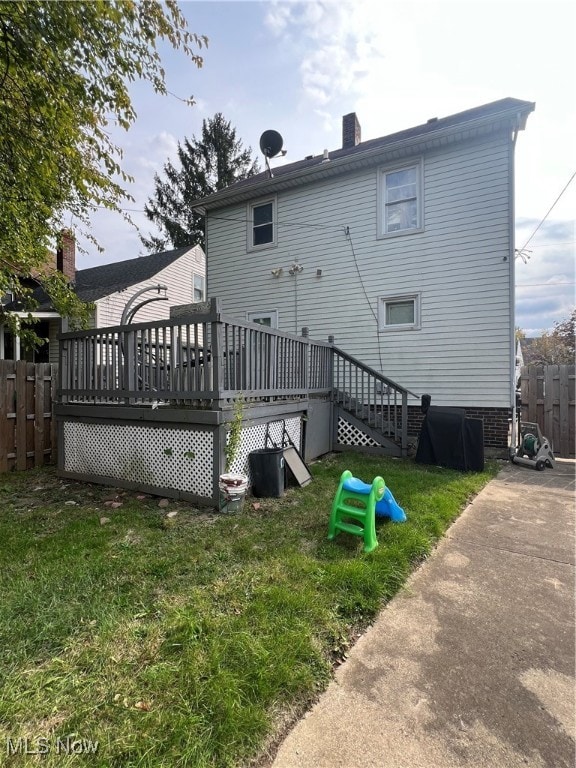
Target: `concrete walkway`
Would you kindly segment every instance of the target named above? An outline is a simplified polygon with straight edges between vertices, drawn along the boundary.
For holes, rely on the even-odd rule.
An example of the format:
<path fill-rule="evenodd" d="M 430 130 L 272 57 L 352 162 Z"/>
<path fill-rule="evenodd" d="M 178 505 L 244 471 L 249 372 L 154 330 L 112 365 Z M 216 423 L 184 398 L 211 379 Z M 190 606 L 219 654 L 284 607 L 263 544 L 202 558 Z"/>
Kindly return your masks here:
<path fill-rule="evenodd" d="M 556 469 L 539 472 L 509 464 L 486 486 L 449 531 L 429 560 L 414 574 L 403 591 L 381 613 L 374 626 L 357 642 L 348 659 L 337 671 L 336 678 L 308 715 L 295 726 L 280 748 L 272 768 L 573 768 L 575 764 L 575 626 L 574 622 L 575 504 L 575 461 L 559 461 Z"/>

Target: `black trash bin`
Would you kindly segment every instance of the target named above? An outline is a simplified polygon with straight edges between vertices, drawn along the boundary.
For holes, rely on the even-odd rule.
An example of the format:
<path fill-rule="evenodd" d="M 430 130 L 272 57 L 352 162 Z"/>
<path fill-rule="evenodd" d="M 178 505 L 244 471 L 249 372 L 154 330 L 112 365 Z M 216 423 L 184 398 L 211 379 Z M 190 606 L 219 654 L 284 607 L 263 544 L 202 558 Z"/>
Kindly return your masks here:
<path fill-rule="evenodd" d="M 283 448 L 266 448 L 253 451 L 249 454 L 249 462 L 252 481 L 252 491 L 253 495 L 260 498 L 265 497 L 280 497 L 284 495 L 285 484 Z"/>

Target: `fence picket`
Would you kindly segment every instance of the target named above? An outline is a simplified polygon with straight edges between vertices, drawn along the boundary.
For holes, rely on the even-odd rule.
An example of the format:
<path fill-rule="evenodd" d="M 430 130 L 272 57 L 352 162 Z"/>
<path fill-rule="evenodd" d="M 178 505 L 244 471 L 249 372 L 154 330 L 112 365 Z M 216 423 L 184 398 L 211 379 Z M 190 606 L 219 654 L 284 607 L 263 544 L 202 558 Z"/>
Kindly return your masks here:
<path fill-rule="evenodd" d="M 8 403 L 8 375 L 13 369 L 13 361 L 8 361 L 0 360 L 0 472 L 7 472 L 9 468 L 8 461 L 8 453 L 13 442 L 11 425 L 8 419 L 9 404 Z"/>
<path fill-rule="evenodd" d="M 1 360 L 0 365 L 0 472 L 6 472 L 13 469 L 24 470 L 56 459 L 56 437 L 55 420 L 52 414 L 52 406 L 55 401 L 57 388 L 57 366 L 48 364 L 34 364 L 23 361 L 9 361 Z"/>
<path fill-rule="evenodd" d="M 526 366 L 521 369 L 521 416 L 523 421 L 538 423 L 542 432 L 551 442 L 555 455 L 560 458 L 575 458 L 575 365 L 556 366 Z"/>
<path fill-rule="evenodd" d="M 27 362 L 23 361 L 17 361 L 16 366 L 15 392 L 16 398 L 16 406 L 15 410 L 16 414 L 16 470 L 25 470 L 27 465 L 27 429 L 26 384 Z"/>
<path fill-rule="evenodd" d="M 34 391 L 33 389 L 34 402 L 34 466 L 41 466 L 44 462 L 44 416 L 45 410 L 44 399 L 45 387 L 44 376 L 45 378 L 44 364 L 38 364 L 33 366 L 34 374 Z"/>

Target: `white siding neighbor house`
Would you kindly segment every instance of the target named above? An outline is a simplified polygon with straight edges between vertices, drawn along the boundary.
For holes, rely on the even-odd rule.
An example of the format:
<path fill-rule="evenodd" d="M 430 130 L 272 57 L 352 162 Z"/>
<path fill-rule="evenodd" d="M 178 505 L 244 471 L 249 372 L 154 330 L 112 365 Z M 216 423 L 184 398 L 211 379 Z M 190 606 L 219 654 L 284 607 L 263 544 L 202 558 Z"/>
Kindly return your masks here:
<path fill-rule="evenodd" d="M 84 301 L 95 304 L 90 324 L 92 328 L 108 327 L 120 325 L 125 307 L 133 297 L 143 291 L 130 306 L 134 310 L 140 303 L 157 296 L 166 297 L 161 300 L 144 304 L 135 314 L 132 320 L 139 323 L 167 319 L 170 314 L 170 307 L 204 301 L 206 297 L 206 261 L 203 249 L 199 246 L 188 246 L 168 251 L 80 270 L 75 270 L 75 245 L 73 237 L 64 237 L 63 253 L 58 253 L 57 266 L 73 282 L 76 294 Z M 37 335 L 48 337 L 49 342 L 36 350 L 26 350 L 0 326 L 0 359 L 27 359 L 33 362 L 58 362 L 58 335 L 66 324 L 53 309 L 48 298 L 41 288 L 34 293 L 39 305 L 33 314 L 40 320 L 36 326 Z M 18 311 L 18 302 L 14 301 L 5 308 L 9 311 Z M 155 286 L 164 286 L 159 292 Z"/>
<path fill-rule="evenodd" d="M 336 346 L 416 394 L 430 393 L 433 405 L 464 407 L 468 415 L 484 418 L 485 445 L 505 445 L 514 397 L 515 348 L 514 337 L 514 149 L 518 132 L 524 129 L 534 103 L 507 98 L 444 118 L 435 118 L 402 132 L 363 142 L 355 113 L 344 116 L 342 148 L 273 169 L 233 185 L 198 202 L 206 217 L 209 296 L 219 297 L 226 314 L 266 324 L 298 335 L 305 326 L 313 340 L 334 337 Z M 411 400 L 416 418 L 418 400 Z"/>

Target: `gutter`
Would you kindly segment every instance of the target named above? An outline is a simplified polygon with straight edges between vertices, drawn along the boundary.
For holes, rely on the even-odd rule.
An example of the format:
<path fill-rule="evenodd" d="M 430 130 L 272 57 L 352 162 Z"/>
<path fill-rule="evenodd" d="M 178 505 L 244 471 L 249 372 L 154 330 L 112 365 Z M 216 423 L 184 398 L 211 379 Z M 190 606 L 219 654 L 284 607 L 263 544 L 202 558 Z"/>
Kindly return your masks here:
<path fill-rule="evenodd" d="M 32 311 L 28 312 L 18 311 L 10 311 L 9 314 L 25 319 L 31 316 L 32 317 L 38 319 L 56 319 L 61 317 L 59 313 L 52 311 Z"/>

